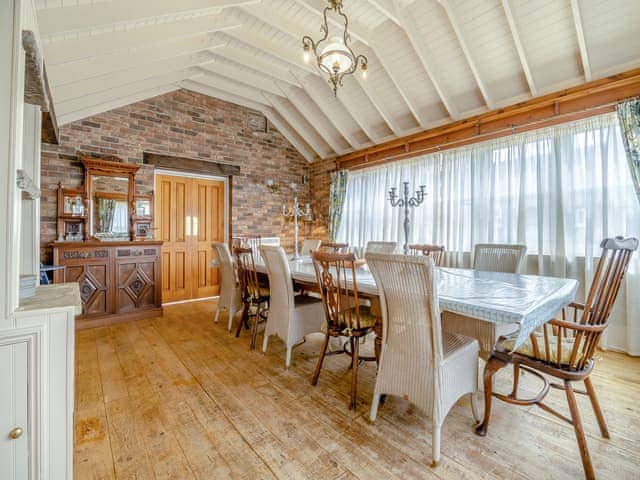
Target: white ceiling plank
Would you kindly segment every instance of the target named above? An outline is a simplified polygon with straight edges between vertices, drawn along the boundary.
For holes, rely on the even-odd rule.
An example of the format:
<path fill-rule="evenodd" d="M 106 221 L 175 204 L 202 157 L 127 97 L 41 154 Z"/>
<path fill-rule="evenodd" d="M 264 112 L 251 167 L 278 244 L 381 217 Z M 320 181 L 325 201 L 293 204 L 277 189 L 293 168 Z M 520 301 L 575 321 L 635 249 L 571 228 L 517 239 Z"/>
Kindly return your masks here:
<path fill-rule="evenodd" d="M 265 98 L 273 107 L 286 121 L 290 125 L 295 126 L 295 129 L 298 133 L 315 152 L 315 153 L 322 158 L 328 158 L 332 153 L 330 147 L 323 142 L 319 142 L 307 128 L 307 126 L 300 123 L 292 112 L 291 107 L 286 103 L 282 97 L 276 96 L 266 93 L 264 93 Z"/>
<path fill-rule="evenodd" d="M 52 96 L 59 102 L 64 102 L 121 86 L 147 79 L 151 79 L 168 73 L 185 69 L 190 67 L 201 66 L 215 63 L 210 55 L 202 53 L 172 58 L 119 71 L 71 83 L 52 89 Z"/>
<path fill-rule="evenodd" d="M 277 79 L 280 81 L 299 86 L 299 84 L 292 75 L 290 71 L 281 68 L 263 60 L 254 55 L 248 53 L 244 50 L 227 45 L 222 48 L 216 49 L 214 53 L 227 59 L 247 66 Z"/>
<path fill-rule="evenodd" d="M 297 88 L 279 85 L 283 94 L 306 120 L 312 125 L 323 139 L 333 150 L 337 154 L 341 155 L 347 152 L 346 151 L 335 138 L 323 122 L 321 118 L 316 117 L 313 113 L 298 96 L 294 89 Z"/>
<path fill-rule="evenodd" d="M 66 102 L 57 102 L 55 108 L 58 115 L 65 115 L 95 105 L 103 104 L 117 99 L 122 96 L 127 96 L 139 92 L 168 85 L 194 76 L 200 73 L 197 68 L 189 68 L 164 75 L 136 82 L 110 89 L 88 95 L 84 97 L 73 99 Z"/>
<path fill-rule="evenodd" d="M 114 109 L 118 108 L 177 90 L 179 88 L 174 85 L 164 85 L 162 86 L 143 90 L 127 95 L 122 95 L 117 98 L 100 103 L 88 106 L 70 113 L 57 116 L 59 126 L 65 125 L 98 114 Z"/>
<path fill-rule="evenodd" d="M 353 127 L 350 122 L 345 123 L 341 120 L 341 116 L 334 114 L 337 113 L 328 108 L 327 96 L 330 100 L 332 95 L 327 95 L 329 91 L 324 91 L 325 95 L 319 92 L 313 84 L 305 79 L 298 79 L 305 91 L 318 107 L 334 124 L 336 128 L 350 144 L 353 149 L 361 149 L 366 147 L 366 145 L 359 142 L 353 134 L 351 130 Z M 343 103 L 336 99 L 334 99 L 333 105 L 344 109 L 347 114 L 351 116 Z"/>
<path fill-rule="evenodd" d="M 382 139 L 374 130 L 367 120 L 363 118 L 358 109 L 358 105 L 355 104 L 350 97 L 342 92 L 342 94 L 338 96 L 338 99 L 356 122 L 373 143 L 379 143 Z M 333 95 L 333 91 L 327 82 L 325 82 L 326 87 L 332 96 Z"/>
<path fill-rule="evenodd" d="M 246 14 L 250 15 L 288 35 L 300 39 L 300 53 L 302 56 L 303 50 L 302 41 L 302 37 L 309 34 L 301 24 L 284 17 L 271 8 L 263 2 L 258 4 L 242 7 L 242 9 Z"/>
<path fill-rule="evenodd" d="M 145 65 L 190 54 L 205 53 L 224 47 L 224 43 L 210 34 L 205 33 L 194 37 L 180 38 L 173 42 L 169 42 L 159 46 L 146 47 L 128 51 L 114 53 L 107 55 L 70 63 L 47 66 L 47 72 L 50 84 L 52 88 L 98 77 L 104 75 Z"/>
<path fill-rule="evenodd" d="M 362 79 L 360 75 L 356 73 L 354 76 L 356 80 L 368 98 L 389 128 L 395 135 L 400 136 L 403 134 L 403 130 L 393 118 L 379 99 L 381 99 L 372 83 Z"/>
<path fill-rule="evenodd" d="M 445 11 L 469 66 L 486 104 L 489 109 L 493 109 L 495 105 L 481 76 L 469 48 L 452 6 L 450 4 L 448 0 L 439 0 L 439 2 Z"/>
<path fill-rule="evenodd" d="M 93 57 L 102 57 L 112 52 L 123 51 L 147 46 L 168 45 L 180 38 L 198 36 L 202 34 L 231 30 L 240 26 L 237 21 L 224 18 L 217 15 L 200 17 L 168 23 L 147 25 L 131 29 L 98 33 L 88 36 L 54 41 L 44 45 L 44 56 L 48 66 L 63 64 Z"/>
<path fill-rule="evenodd" d="M 585 38 L 581 13 L 579 4 L 577 0 L 571 0 L 571 6 L 578 42 L 585 80 L 588 82 L 592 80 L 592 73 Z"/>
<path fill-rule="evenodd" d="M 349 31 L 352 38 L 361 42 L 367 45 L 369 44 L 368 40 L 370 37 L 370 32 L 366 27 L 353 18 L 349 18 Z M 302 6 L 317 16 L 319 21 L 322 21 L 324 9 L 328 3 L 311 0 L 293 0 L 298 4 Z M 342 29 L 343 24 L 330 15 L 328 21 L 333 25 Z"/>
<path fill-rule="evenodd" d="M 267 105 L 263 102 L 257 102 L 254 100 L 231 93 L 219 88 L 214 87 L 210 85 L 202 83 L 198 81 L 199 77 L 194 77 L 194 79 L 190 79 L 179 82 L 178 85 L 183 88 L 212 97 L 239 105 L 253 110 L 260 111 Z"/>
<path fill-rule="evenodd" d="M 396 25 L 401 26 L 401 22 L 398 16 L 394 5 L 392 0 L 368 0 L 368 2 L 389 19 L 395 23 Z"/>
<path fill-rule="evenodd" d="M 312 162 L 316 160 L 316 155 L 311 148 L 306 143 L 304 140 L 272 107 L 265 107 L 262 111 L 278 130 L 298 151 L 307 161 Z"/>
<path fill-rule="evenodd" d="M 236 80 L 245 84 L 277 95 L 281 95 L 281 91 L 277 86 L 273 78 L 260 73 L 255 73 L 249 70 L 236 67 L 222 61 L 218 61 L 211 65 L 201 65 L 200 68 L 209 72 L 215 74 L 228 78 L 232 81 Z"/>
<path fill-rule="evenodd" d="M 112 1 L 42 9 L 38 10 L 38 23 L 41 36 L 46 37 L 66 32 L 85 31 L 114 24 L 129 24 L 154 18 L 197 13 L 201 11 L 214 11 L 225 8 L 250 4 L 259 2 L 260 0 L 110 0 Z"/>
<path fill-rule="evenodd" d="M 429 56 L 428 49 L 424 47 L 424 43 L 420 37 L 414 18 L 406 9 L 399 6 L 396 0 L 392 0 L 403 27 L 415 53 L 417 55 L 424 70 L 430 79 L 451 119 L 456 120 L 460 118 L 458 110 L 451 100 L 451 97 L 444 86 L 444 81 L 439 78 L 434 68 L 432 67 L 433 63 Z"/>
<path fill-rule="evenodd" d="M 426 128 L 429 122 L 421 113 L 411 101 L 408 92 L 404 87 L 400 78 L 396 71 L 389 65 L 385 57 L 382 53 L 382 49 L 378 48 L 376 50 L 376 41 L 372 41 L 372 46 L 376 55 L 376 56 L 384 70 L 387 74 L 398 91 L 412 114 L 421 127 Z"/>
<path fill-rule="evenodd" d="M 513 37 L 515 46 L 522 66 L 523 71 L 529 87 L 532 96 L 537 96 L 537 91 L 530 66 L 529 65 L 521 38 L 518 30 L 516 21 L 509 0 L 502 0 L 502 5 L 509 27 Z"/>
<path fill-rule="evenodd" d="M 199 69 L 201 75 L 193 79 L 194 80 L 207 85 L 224 90 L 235 95 L 247 98 L 258 103 L 264 103 L 264 99 L 261 90 L 226 77 L 218 75 L 214 73 Z"/>

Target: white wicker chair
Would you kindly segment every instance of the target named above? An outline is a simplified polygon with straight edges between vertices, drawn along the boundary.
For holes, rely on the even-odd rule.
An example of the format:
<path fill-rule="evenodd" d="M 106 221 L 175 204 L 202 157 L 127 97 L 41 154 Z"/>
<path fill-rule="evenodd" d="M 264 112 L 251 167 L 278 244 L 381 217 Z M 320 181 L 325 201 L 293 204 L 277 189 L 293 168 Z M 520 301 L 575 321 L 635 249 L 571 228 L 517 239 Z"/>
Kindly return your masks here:
<path fill-rule="evenodd" d="M 440 460 L 440 433 L 443 422 L 451 408 L 462 395 L 470 394 L 474 419 L 478 418 L 473 394 L 477 391 L 478 342 L 474 339 L 452 334 L 442 335 L 438 300 L 436 270 L 432 259 L 428 256 L 407 256 L 401 255 L 367 254 L 366 259 L 378 287 L 383 320 L 383 335 L 380 362 L 369 419 L 375 421 L 381 395 L 386 394 L 398 396 L 409 400 L 431 417 L 433 424 L 432 450 L 434 466 Z"/>
<path fill-rule="evenodd" d="M 397 242 L 375 241 L 368 241 L 366 247 L 366 253 L 382 253 L 391 254 L 395 252 L 397 247 Z"/>
<path fill-rule="evenodd" d="M 267 246 L 261 246 L 261 253 L 268 273 L 271 295 L 268 315 L 264 335 L 263 352 L 266 352 L 270 335 L 276 335 L 282 339 L 286 345 L 286 354 L 285 367 L 290 367 L 293 347 L 304 339 L 305 335 L 316 332 L 321 332 L 324 324 L 324 313 L 321 300 L 313 297 L 301 295 L 294 296 L 289 264 L 283 247 Z"/>
<path fill-rule="evenodd" d="M 443 331 L 463 335 L 477 339 L 480 345 L 480 357 L 484 360 L 488 359 L 499 337 L 512 334 L 518 327 L 513 324 L 503 324 L 488 322 L 474 318 L 448 312 L 444 312 L 442 316 Z M 509 273 L 518 273 L 526 256 L 526 246 L 517 244 L 477 244 L 474 249 L 473 270 Z"/>
<path fill-rule="evenodd" d="M 240 289 L 237 281 L 234 264 L 228 247 L 226 243 L 216 242 L 212 244 L 216 258 L 215 263 L 215 267 L 219 268 L 221 276 L 221 281 L 220 292 L 214 321 L 218 322 L 221 309 L 226 309 L 228 316 L 228 330 L 231 330 L 233 318 L 236 312 L 241 311 L 242 303 L 240 293 Z"/>
<path fill-rule="evenodd" d="M 311 252 L 319 249 L 321 245 L 322 241 L 319 239 L 305 239 L 302 244 L 302 246 L 300 252 L 303 255 L 311 255 Z"/>

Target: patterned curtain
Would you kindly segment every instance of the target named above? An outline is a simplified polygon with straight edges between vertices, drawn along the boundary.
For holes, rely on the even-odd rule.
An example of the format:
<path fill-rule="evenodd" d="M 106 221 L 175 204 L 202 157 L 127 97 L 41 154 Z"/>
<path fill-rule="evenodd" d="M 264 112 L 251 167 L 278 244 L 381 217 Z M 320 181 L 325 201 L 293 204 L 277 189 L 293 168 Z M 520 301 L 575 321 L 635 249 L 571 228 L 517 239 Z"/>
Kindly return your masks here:
<path fill-rule="evenodd" d="M 617 105 L 617 111 L 623 135 L 623 144 L 624 142 L 629 167 L 638 199 L 640 202 L 640 98 L 628 100 Z"/>
<path fill-rule="evenodd" d="M 329 238 L 331 242 L 335 242 L 338 230 L 341 223 L 343 211 L 343 205 L 346 193 L 346 190 L 348 174 L 348 170 L 340 170 L 331 173 L 330 199 L 329 208 Z"/>

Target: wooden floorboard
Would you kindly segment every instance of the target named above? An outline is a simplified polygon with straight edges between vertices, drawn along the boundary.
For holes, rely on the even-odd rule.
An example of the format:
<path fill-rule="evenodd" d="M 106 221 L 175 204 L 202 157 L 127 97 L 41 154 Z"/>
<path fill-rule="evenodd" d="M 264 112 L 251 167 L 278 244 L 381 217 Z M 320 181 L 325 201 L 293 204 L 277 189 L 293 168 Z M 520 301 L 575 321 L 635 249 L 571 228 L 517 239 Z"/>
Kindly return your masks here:
<path fill-rule="evenodd" d="M 342 355 L 328 356 L 317 387 L 309 383 L 319 353 L 320 337 L 314 336 L 294 350 L 292 368 L 284 369 L 284 344 L 272 337 L 267 354 L 248 350 L 249 336 L 244 330 L 239 340 L 225 330 L 226 318 L 213 324 L 214 303 L 210 301 L 166 307 L 162 317 L 77 332 L 76 349 L 75 478 L 82 479 L 363 479 L 545 479 L 582 478 L 583 472 L 572 427 L 534 407 L 520 408 L 496 402 L 488 436 L 483 438 L 474 435 L 468 398 L 461 399 L 446 418 L 442 432 L 442 463 L 436 468 L 431 467 L 431 427 L 429 419 L 405 400 L 391 397 L 381 406 L 376 423 L 367 421 L 375 378 L 375 364 L 365 362 L 359 370 L 358 410 L 348 411 L 350 380 L 349 359 Z M 602 440 L 587 397 L 578 399 L 598 479 L 640 479 L 640 360 L 616 353 L 600 353 L 593 378 L 613 438 Z M 564 393 L 552 391 L 548 403 L 566 412 Z M 535 378 L 525 374 L 522 379 L 524 393 L 535 391 Z M 497 385 L 507 390 L 510 373 L 503 371 Z"/>

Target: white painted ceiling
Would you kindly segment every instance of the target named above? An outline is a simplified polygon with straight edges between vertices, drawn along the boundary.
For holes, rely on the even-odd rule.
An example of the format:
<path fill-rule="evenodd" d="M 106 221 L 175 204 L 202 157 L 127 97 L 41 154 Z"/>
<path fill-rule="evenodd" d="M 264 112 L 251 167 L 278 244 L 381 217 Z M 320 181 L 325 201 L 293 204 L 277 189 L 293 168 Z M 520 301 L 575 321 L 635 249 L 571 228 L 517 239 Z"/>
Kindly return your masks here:
<path fill-rule="evenodd" d="M 36 0 L 40 33 L 58 121 L 60 125 L 183 87 L 262 111 L 308 160 L 331 157 L 540 95 L 640 66 L 640 42 L 637 34 L 640 23 L 640 0 L 344 0 L 344 11 L 349 15 L 353 49 L 369 57 L 369 77 L 348 76 L 335 99 L 326 78 L 313 64 L 303 63 L 301 37 L 306 34 L 319 39 L 322 9 L 328 2 L 317 0 Z"/>

